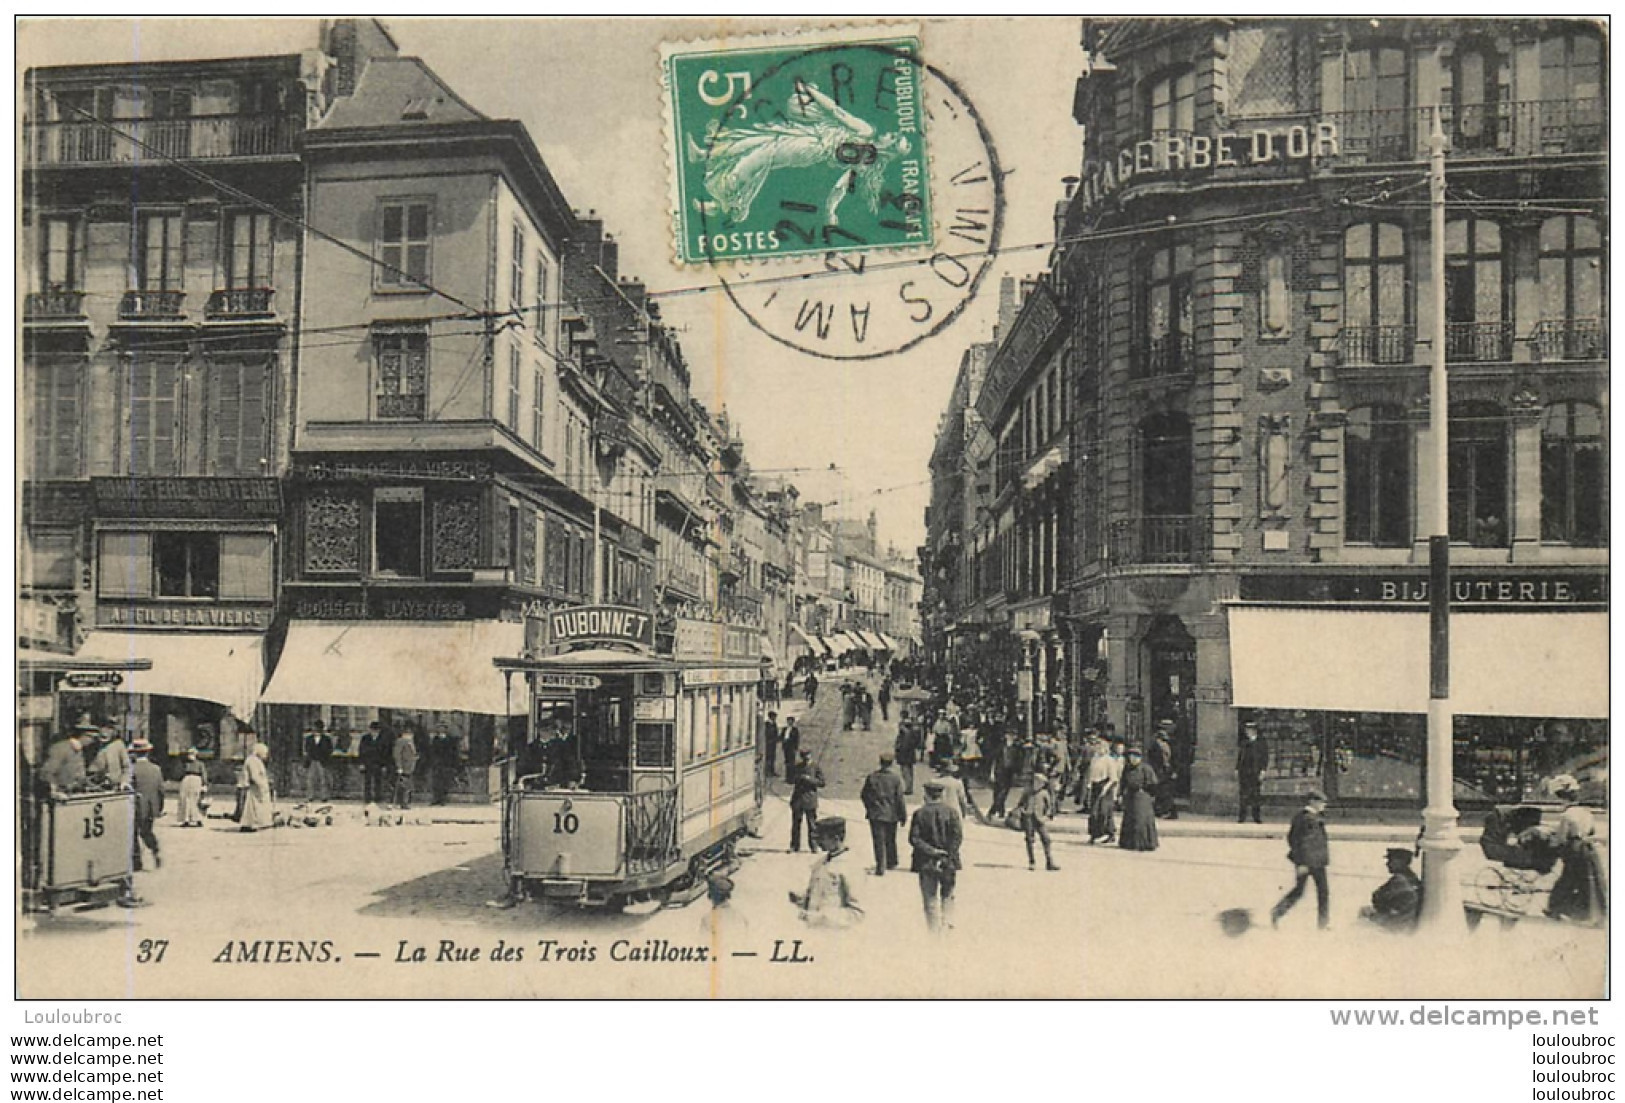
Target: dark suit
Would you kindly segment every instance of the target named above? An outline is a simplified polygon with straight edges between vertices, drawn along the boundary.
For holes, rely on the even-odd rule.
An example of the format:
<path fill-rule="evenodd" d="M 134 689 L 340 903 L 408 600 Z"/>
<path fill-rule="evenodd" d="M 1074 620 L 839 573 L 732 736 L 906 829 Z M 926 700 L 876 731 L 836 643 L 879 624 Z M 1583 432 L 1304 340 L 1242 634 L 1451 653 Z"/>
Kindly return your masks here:
<path fill-rule="evenodd" d="M 1238 753 L 1236 766 L 1240 795 L 1240 804 L 1238 812 L 1238 822 L 1244 822 L 1250 809 L 1253 822 L 1261 824 L 1261 797 L 1262 775 L 1269 763 L 1269 751 L 1267 743 L 1261 736 L 1249 741 L 1244 735 Z"/>
<path fill-rule="evenodd" d="M 929 801 L 913 815 L 909 839 L 913 851 L 911 869 L 918 874 L 927 923 L 931 931 L 939 930 L 945 923 L 951 926 L 952 905 L 958 871 L 961 867 L 960 852 L 963 836 L 962 822 L 944 803 Z"/>
<path fill-rule="evenodd" d="M 143 842 L 152 853 L 155 864 L 160 865 L 159 846 L 154 830 L 155 819 L 162 813 L 164 804 L 164 780 L 160 768 L 143 756 L 136 759 L 132 769 L 132 783 L 135 793 L 135 835 L 132 841 L 133 869 L 139 871 L 143 868 L 141 848 Z"/>
<path fill-rule="evenodd" d="M 882 767 L 867 776 L 860 796 L 870 825 L 875 857 L 875 870 L 878 876 L 898 866 L 897 837 L 897 826 L 908 818 L 900 776 L 888 767 Z"/>
<path fill-rule="evenodd" d="M 817 818 L 818 790 L 825 785 L 824 775 L 817 765 L 810 762 L 804 765 L 796 765 L 789 768 L 793 787 L 790 805 L 792 818 L 791 851 L 800 851 L 802 823 L 806 823 L 809 846 L 813 843 L 813 829 Z"/>
<path fill-rule="evenodd" d="M 363 773 L 365 803 L 386 802 L 385 781 L 390 759 L 390 742 L 380 731 L 370 729 L 361 739 L 358 755 Z"/>
<path fill-rule="evenodd" d="M 1289 829 L 1289 859 L 1295 866 L 1295 884 L 1272 910 L 1272 922 L 1276 921 L 1294 906 L 1302 896 L 1307 881 L 1312 878 L 1317 889 L 1317 923 L 1323 928 L 1329 925 L 1329 887 L 1326 870 L 1329 863 L 1329 850 L 1325 824 L 1321 816 L 1305 808 L 1296 813 Z"/>

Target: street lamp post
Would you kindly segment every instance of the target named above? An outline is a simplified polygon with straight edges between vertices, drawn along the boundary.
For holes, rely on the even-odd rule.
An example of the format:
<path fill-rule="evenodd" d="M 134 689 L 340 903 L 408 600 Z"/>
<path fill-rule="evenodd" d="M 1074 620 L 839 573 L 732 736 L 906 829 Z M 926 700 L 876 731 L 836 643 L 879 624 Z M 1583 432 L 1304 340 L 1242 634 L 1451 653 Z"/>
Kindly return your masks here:
<path fill-rule="evenodd" d="M 1430 683 L 1427 732 L 1426 806 L 1423 811 L 1423 903 L 1420 925 L 1433 934 L 1466 930 L 1459 880 L 1452 864 L 1462 849 L 1454 803 L 1453 748 L 1453 718 L 1449 674 L 1449 616 L 1450 590 L 1448 491 L 1448 398 L 1445 285 L 1445 144 L 1440 107 L 1435 105 L 1430 145 L 1431 276 L 1434 305 L 1431 328 L 1432 348 L 1429 421 L 1433 458 L 1432 503 L 1432 526 L 1429 538 L 1429 637 Z"/>

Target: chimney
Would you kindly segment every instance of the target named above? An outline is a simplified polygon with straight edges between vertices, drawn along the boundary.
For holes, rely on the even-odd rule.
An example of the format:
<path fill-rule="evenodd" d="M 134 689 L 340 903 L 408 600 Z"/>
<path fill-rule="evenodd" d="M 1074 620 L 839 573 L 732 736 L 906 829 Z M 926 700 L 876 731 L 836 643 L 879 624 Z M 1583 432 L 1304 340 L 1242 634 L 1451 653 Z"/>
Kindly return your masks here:
<path fill-rule="evenodd" d="M 604 233 L 598 257 L 598 266 L 611 281 L 615 281 L 618 277 L 618 244 L 614 239 L 612 234 Z"/>
<path fill-rule="evenodd" d="M 646 285 L 638 277 L 621 277 L 619 281 L 620 291 L 641 311 L 646 310 Z"/>

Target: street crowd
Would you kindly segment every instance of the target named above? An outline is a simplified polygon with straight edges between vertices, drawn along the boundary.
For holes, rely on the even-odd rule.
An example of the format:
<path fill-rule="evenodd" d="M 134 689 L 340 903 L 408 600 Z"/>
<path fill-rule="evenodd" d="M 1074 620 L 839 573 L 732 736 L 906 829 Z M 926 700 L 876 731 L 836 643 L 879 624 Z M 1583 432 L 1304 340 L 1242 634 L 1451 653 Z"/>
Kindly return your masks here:
<path fill-rule="evenodd" d="M 1159 848 L 1158 819 L 1178 819 L 1177 778 L 1190 760 L 1177 745 L 1173 720 L 1159 719 L 1146 747 L 1120 738 L 1110 724 L 1086 730 L 1073 740 L 1064 730 L 1021 734 L 1007 716 L 985 701 L 960 704 L 941 696 L 900 703 L 895 742 L 864 781 L 861 796 L 874 856 L 868 874 L 879 878 L 899 868 L 898 834 L 906 824 L 911 872 L 917 874 L 927 925 L 933 933 L 950 928 L 966 818 L 988 825 L 998 822 L 1023 834 L 1029 870 L 1036 870 L 1040 852 L 1047 871 L 1058 871 L 1049 824 L 1066 810 L 1086 816 L 1088 843 L 1147 853 Z M 861 921 L 844 818 L 819 815 L 819 793 L 827 781 L 792 718 L 781 732 L 770 713 L 764 737 L 767 770 L 776 777 L 776 752 L 783 750 L 784 778 L 791 785 L 791 851 L 800 851 L 803 831 L 816 857 L 807 891 L 790 896 L 809 926 L 847 928 Z M 1572 805 L 1537 842 L 1546 848 L 1545 870 L 1562 861 L 1563 872 L 1551 887 L 1545 917 L 1595 923 L 1606 914 L 1606 883 L 1589 810 Z M 1293 884 L 1269 912 L 1272 927 L 1279 924 L 1314 883 L 1318 927 L 1330 927 L 1329 845 L 1325 822 L 1327 797 L 1314 789 L 1291 819 L 1286 843 Z M 1412 867 L 1416 851 L 1394 846 L 1383 856 L 1387 875 L 1359 916 L 1386 932 L 1414 930 L 1422 909 L 1422 882 Z M 1262 778 L 1269 762 L 1269 747 L 1254 723 L 1245 722 L 1237 744 L 1238 823 L 1262 823 Z M 895 697 L 891 672 L 882 669 L 873 695 L 863 680 L 848 679 L 839 686 L 841 730 L 871 730 L 875 704 L 885 720 Z M 913 794 L 921 765 L 931 772 L 921 785 L 925 802 L 910 815 L 905 798 Z M 972 795 L 973 784 L 990 790 L 990 805 L 984 813 Z M 817 699 L 816 674 L 809 673 L 804 690 L 809 705 Z M 1220 918 L 1230 933 L 1235 911 Z"/>

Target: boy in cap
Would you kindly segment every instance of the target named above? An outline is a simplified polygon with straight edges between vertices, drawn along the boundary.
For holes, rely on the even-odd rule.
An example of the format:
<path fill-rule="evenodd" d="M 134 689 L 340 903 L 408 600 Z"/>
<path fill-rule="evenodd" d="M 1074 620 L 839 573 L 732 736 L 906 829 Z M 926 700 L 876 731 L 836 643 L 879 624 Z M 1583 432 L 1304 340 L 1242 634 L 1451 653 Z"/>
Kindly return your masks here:
<path fill-rule="evenodd" d="M 1059 867 L 1053 862 L 1051 837 L 1047 825 L 1054 815 L 1055 807 L 1055 798 L 1046 775 L 1042 773 L 1034 773 L 1030 787 L 1023 796 L 1020 809 L 1030 872 L 1035 869 L 1034 835 L 1041 839 L 1047 871 L 1058 871 Z"/>
<path fill-rule="evenodd" d="M 1361 917 L 1391 931 L 1410 931 L 1416 927 L 1421 905 L 1422 883 L 1410 867 L 1414 852 L 1405 848 L 1388 848 L 1385 857 L 1390 878 L 1372 894 L 1371 904 L 1361 910 Z"/>
<path fill-rule="evenodd" d="M 1312 878 L 1316 885 L 1318 926 L 1323 930 L 1329 927 L 1329 888 L 1326 871 L 1329 864 L 1328 841 L 1323 817 L 1327 802 L 1327 796 L 1315 789 L 1307 795 L 1305 807 L 1294 816 L 1288 833 L 1289 859 L 1294 864 L 1295 884 L 1271 910 L 1272 926 L 1278 926 L 1280 918 L 1296 904 L 1303 894 L 1306 882 Z"/>
<path fill-rule="evenodd" d="M 707 882 L 708 897 L 712 905 L 711 911 L 702 916 L 700 925 L 702 936 L 714 939 L 719 944 L 742 942 L 749 929 L 749 923 L 742 914 L 732 907 L 731 900 L 735 886 L 731 878 L 719 872 L 711 875 Z"/>
<path fill-rule="evenodd" d="M 789 899 L 800 908 L 800 918 L 810 926 L 840 929 L 851 927 L 863 918 L 863 912 L 855 899 L 847 872 L 846 824 L 843 817 L 833 816 L 817 820 L 811 831 L 812 845 L 824 853 L 812 866 L 806 894 L 789 893 Z"/>

